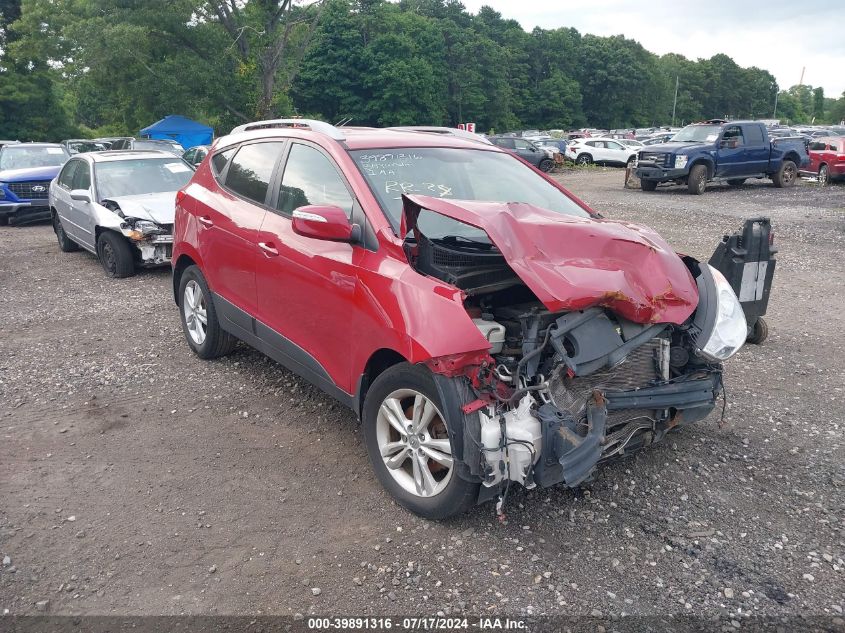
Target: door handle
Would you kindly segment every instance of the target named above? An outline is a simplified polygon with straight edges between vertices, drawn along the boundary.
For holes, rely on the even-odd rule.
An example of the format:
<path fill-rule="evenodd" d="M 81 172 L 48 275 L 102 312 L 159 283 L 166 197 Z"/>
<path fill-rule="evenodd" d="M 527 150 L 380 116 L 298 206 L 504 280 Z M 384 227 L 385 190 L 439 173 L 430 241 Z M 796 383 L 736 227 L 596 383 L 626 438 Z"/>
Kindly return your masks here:
<path fill-rule="evenodd" d="M 210 227 L 214 224 L 212 220 L 207 216 L 200 216 L 199 218 L 198 216 L 198 221 L 202 224 L 208 227 Z"/>
<path fill-rule="evenodd" d="M 278 256 L 278 251 L 272 242 L 266 243 L 268 242 L 259 242 L 258 245 L 265 253 L 266 256 Z"/>

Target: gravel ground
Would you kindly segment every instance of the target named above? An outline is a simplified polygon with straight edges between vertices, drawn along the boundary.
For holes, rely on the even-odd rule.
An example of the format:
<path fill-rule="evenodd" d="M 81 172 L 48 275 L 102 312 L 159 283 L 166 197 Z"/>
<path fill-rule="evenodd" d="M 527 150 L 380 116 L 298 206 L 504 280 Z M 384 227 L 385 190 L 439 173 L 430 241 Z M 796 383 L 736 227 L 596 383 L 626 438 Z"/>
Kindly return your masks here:
<path fill-rule="evenodd" d="M 491 503 L 448 523 L 427 523 L 393 504 L 371 474 L 355 416 L 245 345 L 227 359 L 206 363 L 192 356 L 182 337 L 167 270 L 149 271 L 127 280 L 107 280 L 92 255 L 59 252 L 50 227 L 0 228 L 0 293 L 4 296 L 0 343 L 0 606 L 13 614 L 442 614 L 689 615 L 740 619 L 754 615 L 841 615 L 845 605 L 845 382 L 843 378 L 845 186 L 822 189 L 807 182 L 789 191 L 752 183 L 736 190 L 714 185 L 703 197 L 690 196 L 679 189 L 649 193 L 622 189 L 621 170 L 566 171 L 556 177 L 605 215 L 652 225 L 679 250 L 706 259 L 723 233 L 738 229 L 744 217 L 771 215 L 780 252 L 768 319 L 772 333 L 765 345 L 745 347 L 727 366 L 727 426 L 719 430 L 716 414 L 648 451 L 600 470 L 594 482 L 577 492 L 561 488 L 512 492 L 506 525 L 498 523 Z"/>

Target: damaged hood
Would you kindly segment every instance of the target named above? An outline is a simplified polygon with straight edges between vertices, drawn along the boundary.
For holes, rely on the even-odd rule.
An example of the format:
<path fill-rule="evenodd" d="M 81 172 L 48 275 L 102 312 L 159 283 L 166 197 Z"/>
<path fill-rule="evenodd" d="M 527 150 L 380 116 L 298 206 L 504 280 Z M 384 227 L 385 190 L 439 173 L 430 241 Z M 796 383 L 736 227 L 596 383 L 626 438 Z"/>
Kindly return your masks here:
<path fill-rule="evenodd" d="M 403 196 L 402 238 L 415 227 L 422 208 L 484 230 L 513 270 L 551 312 L 581 310 L 595 306 L 607 307 L 625 318 L 638 323 L 682 323 L 692 314 L 698 303 L 697 286 L 692 276 L 680 258 L 657 233 L 646 227 L 624 222 L 564 215 L 523 203 L 500 203 L 441 199 L 424 196 Z"/>
<path fill-rule="evenodd" d="M 158 224 L 174 224 L 175 202 L 176 191 L 159 193 L 112 197 L 105 198 L 102 202 L 111 201 L 117 203 L 126 218 L 133 218 L 153 221 Z"/>

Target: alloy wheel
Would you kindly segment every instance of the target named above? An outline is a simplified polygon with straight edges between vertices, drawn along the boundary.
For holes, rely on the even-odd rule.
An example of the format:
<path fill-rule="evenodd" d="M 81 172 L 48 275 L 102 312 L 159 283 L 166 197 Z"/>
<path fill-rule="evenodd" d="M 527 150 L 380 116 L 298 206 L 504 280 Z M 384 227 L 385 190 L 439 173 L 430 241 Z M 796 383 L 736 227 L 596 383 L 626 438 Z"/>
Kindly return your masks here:
<path fill-rule="evenodd" d="M 423 394 L 413 389 L 400 389 L 389 394 L 383 401 L 379 409 L 376 424 L 376 439 L 380 453 L 389 474 L 406 492 L 422 497 L 433 497 L 444 490 L 453 476 L 454 466 L 448 432 L 444 418 L 433 402 Z"/>
<path fill-rule="evenodd" d="M 783 170 L 783 182 L 788 185 L 792 183 L 795 179 L 796 175 L 796 168 L 791 165 L 787 165 Z"/>
<path fill-rule="evenodd" d="M 827 166 L 823 166 L 819 169 L 818 176 L 818 182 L 820 186 L 827 186 L 829 179 L 829 172 Z"/>
<path fill-rule="evenodd" d="M 190 338 L 197 346 L 202 345 L 206 338 L 207 332 L 207 312 L 204 294 L 201 287 L 196 281 L 192 279 L 186 284 L 183 299 L 183 313 Z"/>

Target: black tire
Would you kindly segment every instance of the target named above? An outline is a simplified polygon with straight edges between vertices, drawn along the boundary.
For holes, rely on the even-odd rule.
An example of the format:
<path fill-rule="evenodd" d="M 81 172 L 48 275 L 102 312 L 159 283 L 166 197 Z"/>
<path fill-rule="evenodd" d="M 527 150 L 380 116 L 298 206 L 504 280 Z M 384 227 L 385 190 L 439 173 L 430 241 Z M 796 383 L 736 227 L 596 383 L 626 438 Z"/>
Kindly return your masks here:
<path fill-rule="evenodd" d="M 780 188 L 787 188 L 796 184 L 798 172 L 794 162 L 790 160 L 784 160 L 778 172 L 772 177 L 775 187 Z"/>
<path fill-rule="evenodd" d="M 57 239 L 59 247 L 62 252 L 73 252 L 79 250 L 79 245 L 68 237 L 62 226 L 61 221 L 57 214 L 55 212 L 52 217 L 53 226 Z"/>
<path fill-rule="evenodd" d="M 730 179 L 727 181 L 729 186 L 736 187 L 742 186 L 746 181 L 746 178 L 740 178 L 738 179 Z"/>
<path fill-rule="evenodd" d="M 547 158 L 540 161 L 538 168 L 543 172 L 550 172 L 554 168 L 555 164 L 552 159 Z"/>
<path fill-rule="evenodd" d="M 753 344 L 761 344 L 768 338 L 768 326 L 766 321 L 762 317 L 758 317 L 747 338 L 747 342 Z"/>
<path fill-rule="evenodd" d="M 707 166 L 699 164 L 692 167 L 689 174 L 687 186 L 689 194 L 700 195 L 704 193 L 706 189 L 707 177 Z"/>
<path fill-rule="evenodd" d="M 187 343 L 194 353 L 201 358 L 208 360 L 228 355 L 233 351 L 237 344 L 238 339 L 221 327 L 218 319 L 210 290 L 204 277 L 197 265 L 191 265 L 183 271 L 179 284 L 178 301 L 180 320 Z M 202 294 L 203 306 L 206 315 L 205 338 L 200 342 L 194 341 L 187 321 L 185 308 L 186 296 L 186 289 L 192 281 L 198 286 Z"/>
<path fill-rule="evenodd" d="M 126 278 L 135 274 L 135 264 L 130 245 L 124 237 L 112 231 L 106 230 L 99 235 L 96 246 L 97 254 L 105 272 L 110 278 Z"/>
<path fill-rule="evenodd" d="M 656 190 L 658 182 L 654 180 L 641 179 L 641 190 L 648 192 L 652 192 Z"/>
<path fill-rule="evenodd" d="M 818 184 L 823 187 L 830 184 L 830 180 L 829 169 L 827 165 L 821 165 L 818 172 Z"/>
<path fill-rule="evenodd" d="M 412 390 L 424 396 L 442 413 L 443 407 L 432 374 L 427 368 L 407 363 L 398 363 L 379 375 L 368 390 L 363 408 L 362 423 L 365 442 L 370 461 L 378 480 L 400 505 L 414 513 L 431 520 L 441 520 L 464 512 L 476 503 L 480 484 L 466 481 L 458 475 L 457 464 L 453 465 L 450 480 L 439 493 L 426 497 L 411 492 L 402 487 L 390 472 L 382 457 L 378 439 L 379 410 L 386 399 L 398 390 Z M 456 415 L 463 415 L 459 412 L 452 413 Z"/>
<path fill-rule="evenodd" d="M 576 161 L 575 159 L 576 164 L 581 165 L 589 165 L 593 163 L 593 159 L 591 155 L 585 153 L 577 156 Z"/>

